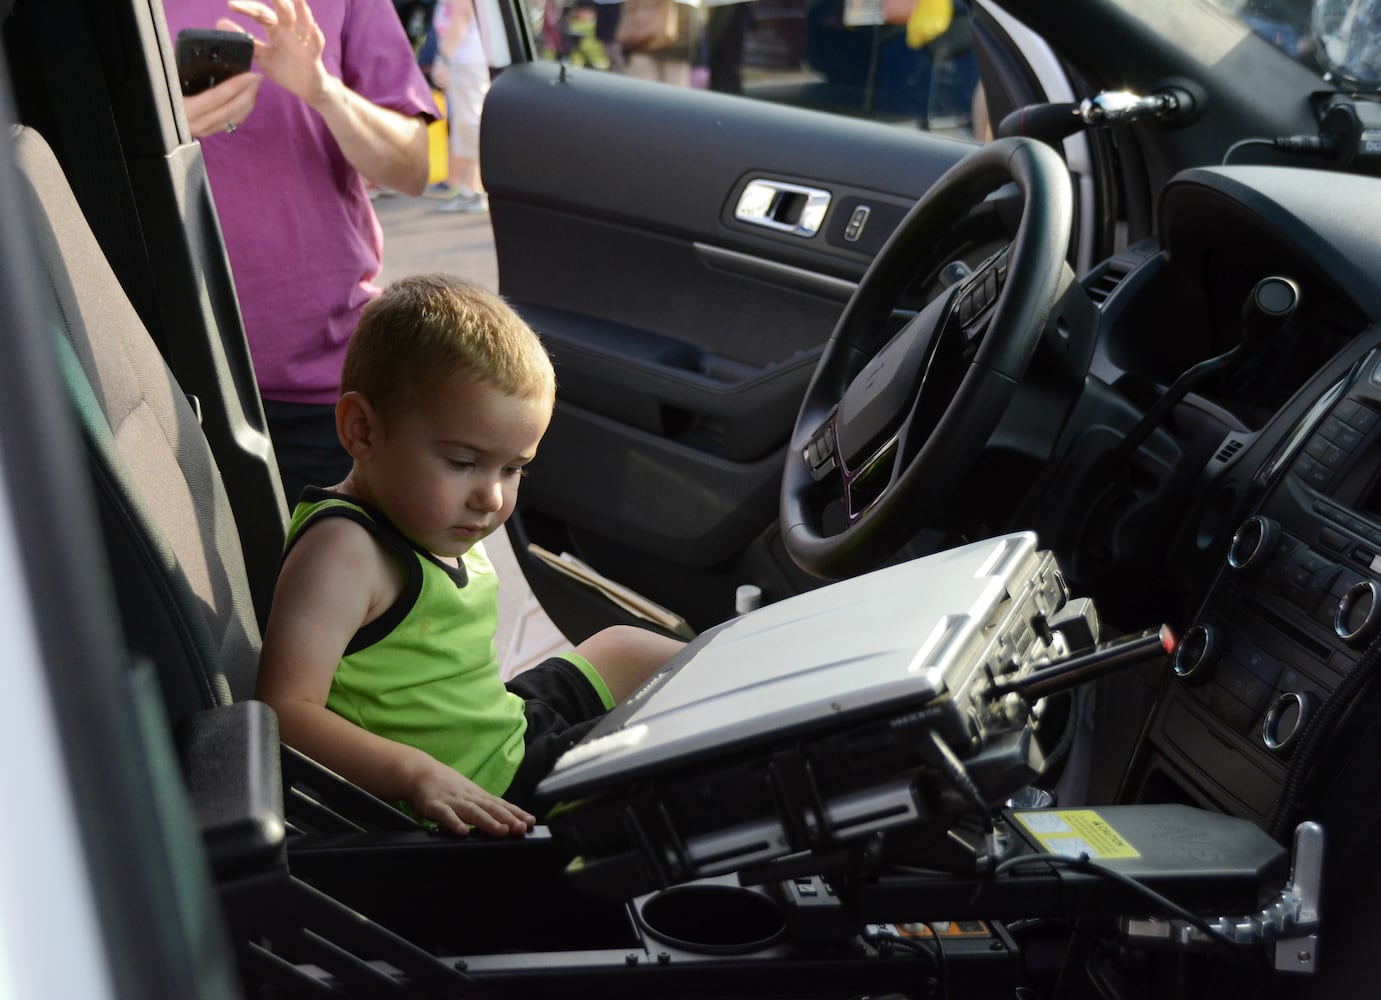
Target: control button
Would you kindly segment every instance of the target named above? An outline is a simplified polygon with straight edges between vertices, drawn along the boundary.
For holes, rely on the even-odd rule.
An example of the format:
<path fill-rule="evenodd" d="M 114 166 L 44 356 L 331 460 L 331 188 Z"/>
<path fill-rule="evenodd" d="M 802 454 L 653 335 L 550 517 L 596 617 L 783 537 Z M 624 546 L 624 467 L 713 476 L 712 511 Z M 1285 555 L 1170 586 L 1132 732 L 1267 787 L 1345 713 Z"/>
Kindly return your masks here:
<path fill-rule="evenodd" d="M 1295 471 L 1308 485 L 1320 490 L 1325 490 L 1331 481 L 1333 474 L 1332 470 L 1309 457 L 1302 455 L 1296 462 Z"/>
<path fill-rule="evenodd" d="M 1357 574 L 1341 569 L 1338 577 L 1330 584 L 1327 591 L 1330 596 L 1339 599 L 1356 583 L 1361 579 Z"/>
<path fill-rule="evenodd" d="M 1259 717 L 1258 712 L 1223 690 L 1215 687 L 1211 691 L 1209 698 L 1209 711 L 1243 737 L 1249 737 Z"/>
<path fill-rule="evenodd" d="M 1207 678 L 1211 673 L 1219 652 L 1217 630 L 1208 625 L 1195 624 L 1185 631 L 1174 654 L 1172 668 L 1177 675 L 1187 681 L 1197 683 Z"/>
<path fill-rule="evenodd" d="M 1321 433 L 1325 436 L 1334 444 L 1345 451 L 1351 452 L 1362 440 L 1362 433 L 1334 416 L 1330 416 L 1321 427 Z"/>
<path fill-rule="evenodd" d="M 1276 753 L 1286 753 L 1305 728 L 1317 703 L 1317 697 L 1310 692 L 1290 691 L 1279 696 L 1268 711 L 1262 725 L 1262 739 L 1266 748 Z"/>
<path fill-rule="evenodd" d="M 1235 668 L 1234 664 L 1226 663 L 1217 672 L 1215 683 L 1232 696 L 1256 712 L 1264 708 L 1274 689 L 1262 683 L 1245 671 Z"/>
<path fill-rule="evenodd" d="M 810 440 L 802 452 L 804 458 L 810 470 L 813 479 L 818 482 L 834 470 L 835 466 L 832 453 L 831 443 L 827 431 Z"/>
<path fill-rule="evenodd" d="M 1337 594 L 1327 593 L 1322 598 L 1310 614 L 1311 619 L 1331 632 L 1334 631 L 1336 619 L 1337 605 L 1341 595 Z"/>
<path fill-rule="evenodd" d="M 1247 519 L 1235 532 L 1229 547 L 1227 559 L 1230 566 L 1240 572 L 1254 572 L 1262 567 L 1275 547 L 1280 537 L 1279 523 L 1270 518 L 1257 515 Z"/>
<path fill-rule="evenodd" d="M 846 242 L 857 242 L 862 234 L 871 212 L 870 206 L 858 205 L 853 211 L 844 231 L 844 238 Z"/>
<path fill-rule="evenodd" d="M 1364 579 L 1355 583 L 1346 591 L 1338 602 L 1334 620 L 1334 630 L 1338 637 L 1350 645 L 1357 647 L 1364 646 L 1376 632 L 1377 628 L 1381 623 L 1381 589 L 1374 580 Z"/>
<path fill-rule="evenodd" d="M 1354 415 L 1345 418 L 1349 425 L 1364 433 L 1376 425 L 1379 416 L 1377 412 L 1369 407 L 1359 403 Z"/>
<path fill-rule="evenodd" d="M 1325 526 L 1319 528 L 1318 541 L 1326 548 L 1336 552 L 1341 552 L 1345 550 L 1349 542 L 1347 537 L 1334 529 Z"/>
<path fill-rule="evenodd" d="M 1338 468 L 1346 457 L 1346 453 L 1334 444 L 1323 437 L 1317 436 L 1311 438 L 1305 449 L 1305 453 L 1327 466 L 1334 469 Z"/>
<path fill-rule="evenodd" d="M 1308 585 L 1313 575 L 1310 569 L 1304 566 L 1289 566 L 1282 569 L 1282 576 L 1287 585 L 1293 588 L 1303 588 Z"/>
<path fill-rule="evenodd" d="M 1234 663 L 1244 668 L 1265 686 L 1274 689 L 1281 670 L 1280 663 L 1260 650 L 1243 643 L 1234 650 L 1232 658 Z M 1246 649 L 1241 648 L 1244 644 Z"/>
<path fill-rule="evenodd" d="M 964 295 L 961 301 L 959 309 L 959 319 L 961 323 L 967 325 L 973 318 L 975 310 L 974 303 L 975 291 L 970 291 Z"/>

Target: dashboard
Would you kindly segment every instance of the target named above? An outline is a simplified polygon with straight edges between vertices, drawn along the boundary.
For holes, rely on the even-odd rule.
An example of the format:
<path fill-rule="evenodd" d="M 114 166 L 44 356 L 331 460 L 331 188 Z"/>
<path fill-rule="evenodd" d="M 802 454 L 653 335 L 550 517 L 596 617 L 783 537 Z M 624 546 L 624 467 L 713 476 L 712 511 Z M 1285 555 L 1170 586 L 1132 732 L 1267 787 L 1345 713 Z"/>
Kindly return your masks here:
<path fill-rule="evenodd" d="M 1166 188 L 1160 203 L 1160 242 L 1128 251 L 1110 265 L 1116 282 L 1103 305 L 1104 334 L 1094 365 L 1095 375 L 1128 391 L 1172 383 L 1179 373 L 1230 348 L 1243 334 L 1243 300 L 1255 281 L 1276 274 L 1298 284 L 1299 308 L 1287 327 L 1245 362 L 1197 383 L 1166 428 L 1187 456 L 1201 453 L 1164 561 L 1183 608 L 1180 646 L 1151 713 L 1120 795 L 1129 801 L 1181 801 L 1241 815 L 1285 837 L 1303 810 L 1329 810 L 1354 820 L 1372 811 L 1354 795 L 1370 768 L 1361 754 L 1372 738 L 1369 713 L 1357 709 L 1381 649 L 1370 650 L 1381 630 L 1381 331 L 1372 320 L 1381 314 L 1381 217 L 1373 179 L 1286 168 L 1251 167 L 1189 170 Z"/>

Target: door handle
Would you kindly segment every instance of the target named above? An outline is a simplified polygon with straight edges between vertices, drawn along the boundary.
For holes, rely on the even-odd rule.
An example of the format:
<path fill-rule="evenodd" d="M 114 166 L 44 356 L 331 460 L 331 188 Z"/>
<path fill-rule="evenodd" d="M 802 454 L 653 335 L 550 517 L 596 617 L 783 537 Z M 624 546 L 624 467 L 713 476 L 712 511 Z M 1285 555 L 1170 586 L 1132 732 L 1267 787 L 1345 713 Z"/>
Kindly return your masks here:
<path fill-rule="evenodd" d="M 749 181 L 740 195 L 734 213 L 734 218 L 739 221 L 769 228 L 805 238 L 813 237 L 819 230 L 831 200 L 830 192 L 824 190 L 765 178 L 756 178 Z"/>

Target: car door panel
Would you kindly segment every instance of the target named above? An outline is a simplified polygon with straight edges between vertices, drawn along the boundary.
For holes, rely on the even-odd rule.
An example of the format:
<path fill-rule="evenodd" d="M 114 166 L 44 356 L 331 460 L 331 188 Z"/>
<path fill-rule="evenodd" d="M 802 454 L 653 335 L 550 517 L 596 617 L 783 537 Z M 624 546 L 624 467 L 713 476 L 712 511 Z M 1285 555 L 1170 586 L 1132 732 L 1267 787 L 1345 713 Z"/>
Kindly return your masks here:
<path fill-rule="evenodd" d="M 738 462 L 753 462 L 780 446 L 780 430 L 794 415 L 819 353 L 807 350 L 788 360 L 758 366 L 720 355 L 681 340 L 613 323 L 533 305 L 525 310 L 526 319 L 545 334 L 549 348 L 560 358 L 560 395 L 563 403 L 605 416 L 631 429 L 644 431 L 694 450 L 705 451 Z"/>
<path fill-rule="evenodd" d="M 718 94 L 653 84 L 609 74 L 536 63 L 510 67 L 497 78 L 485 106 L 481 146 L 503 296 L 541 333 L 557 367 L 559 406 L 524 489 L 514 536 L 605 558 L 597 568 L 676 608 L 691 599 L 676 585 L 689 569 L 733 575 L 745 556 L 772 534 L 784 444 L 820 350 L 873 255 L 920 194 L 973 146 L 966 141 Z M 742 218 L 741 199 L 754 181 L 768 181 L 790 195 L 765 218 Z M 796 189 L 823 192 L 829 199 L 813 236 L 799 232 L 806 202 Z M 561 625 L 559 601 L 544 594 L 544 606 Z M 533 157 L 534 141 L 548 153 Z"/>

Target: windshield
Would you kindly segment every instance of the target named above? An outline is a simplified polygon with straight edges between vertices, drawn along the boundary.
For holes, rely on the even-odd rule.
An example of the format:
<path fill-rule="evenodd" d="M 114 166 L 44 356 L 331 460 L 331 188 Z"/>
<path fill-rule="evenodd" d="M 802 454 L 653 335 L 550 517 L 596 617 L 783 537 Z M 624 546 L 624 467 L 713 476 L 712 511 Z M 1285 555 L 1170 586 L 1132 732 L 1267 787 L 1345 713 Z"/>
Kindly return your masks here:
<path fill-rule="evenodd" d="M 1381 88 L 1381 3 L 1376 0 L 1208 0 L 1214 6 L 1235 16 L 1249 26 L 1253 31 L 1302 64 L 1318 72 L 1323 79 L 1349 90 L 1374 92 Z"/>

